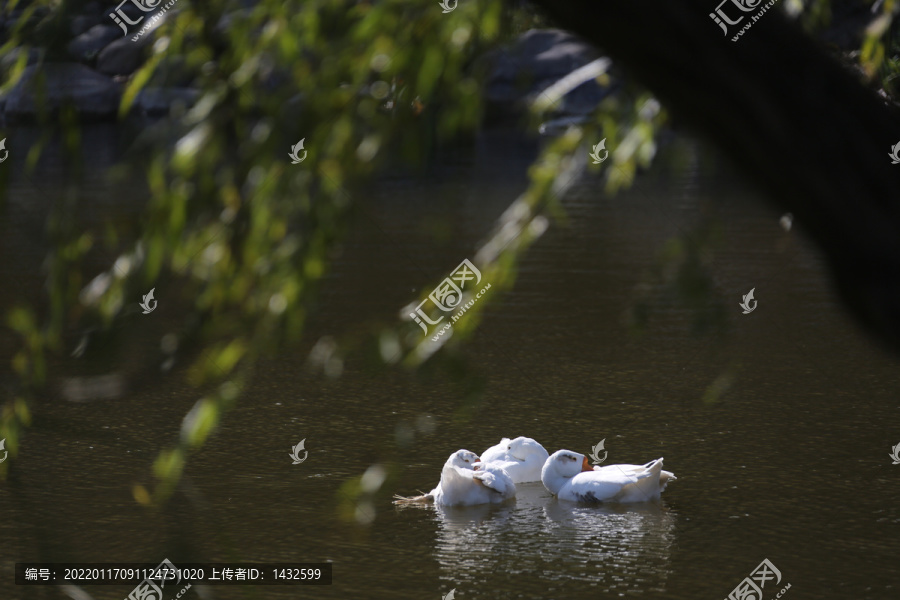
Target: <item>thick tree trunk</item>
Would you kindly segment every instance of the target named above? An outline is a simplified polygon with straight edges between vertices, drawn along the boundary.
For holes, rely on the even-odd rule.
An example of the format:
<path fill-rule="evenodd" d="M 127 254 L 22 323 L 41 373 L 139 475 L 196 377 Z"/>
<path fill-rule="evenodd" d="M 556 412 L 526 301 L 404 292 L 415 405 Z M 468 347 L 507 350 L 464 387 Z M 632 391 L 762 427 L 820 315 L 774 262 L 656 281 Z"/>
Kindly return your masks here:
<path fill-rule="evenodd" d="M 900 164 L 892 165 L 888 152 L 900 139 L 900 115 L 836 63 L 815 42 L 784 16 L 777 5 L 769 9 L 735 43 L 731 39 L 759 10 L 741 14 L 731 2 L 722 6 L 731 20 L 745 14 L 740 24 L 728 26 L 728 36 L 712 18 L 720 0 L 534 0 L 556 23 L 596 44 L 658 96 L 674 115 L 725 152 L 783 211 L 789 211 L 825 252 L 844 301 L 874 336 L 900 352 Z"/>

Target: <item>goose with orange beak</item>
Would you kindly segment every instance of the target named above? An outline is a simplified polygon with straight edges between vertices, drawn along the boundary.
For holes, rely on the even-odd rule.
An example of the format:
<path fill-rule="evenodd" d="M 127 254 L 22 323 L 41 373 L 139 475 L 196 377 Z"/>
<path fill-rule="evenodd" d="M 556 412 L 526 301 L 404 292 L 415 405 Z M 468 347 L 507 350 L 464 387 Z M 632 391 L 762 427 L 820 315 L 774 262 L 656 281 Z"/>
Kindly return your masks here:
<path fill-rule="evenodd" d="M 676 479 L 673 473 L 662 470 L 663 457 L 643 465 L 631 465 L 627 464 L 592 467 L 584 455 L 568 450 L 559 450 L 548 458 L 542 469 L 541 480 L 546 489 L 561 500 L 584 503 L 613 502 L 641 502 L 658 500 L 669 482 Z"/>

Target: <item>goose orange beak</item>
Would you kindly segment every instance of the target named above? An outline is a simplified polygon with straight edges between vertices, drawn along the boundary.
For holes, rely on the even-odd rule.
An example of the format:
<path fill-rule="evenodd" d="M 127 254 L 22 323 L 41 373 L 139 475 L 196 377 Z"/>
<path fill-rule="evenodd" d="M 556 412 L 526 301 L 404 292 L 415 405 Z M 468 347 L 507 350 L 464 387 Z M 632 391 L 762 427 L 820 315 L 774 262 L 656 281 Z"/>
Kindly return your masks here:
<path fill-rule="evenodd" d="M 587 456 L 586 455 L 583 459 L 582 468 L 582 472 L 593 471 L 593 467 L 589 464 Z"/>

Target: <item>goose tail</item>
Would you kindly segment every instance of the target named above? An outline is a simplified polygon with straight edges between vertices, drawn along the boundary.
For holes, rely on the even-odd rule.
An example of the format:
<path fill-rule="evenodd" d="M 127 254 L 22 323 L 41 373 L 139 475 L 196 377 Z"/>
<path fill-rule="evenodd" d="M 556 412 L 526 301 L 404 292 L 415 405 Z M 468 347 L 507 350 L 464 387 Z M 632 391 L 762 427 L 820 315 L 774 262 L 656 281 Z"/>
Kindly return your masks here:
<path fill-rule="evenodd" d="M 635 472 L 637 479 L 633 482 L 623 486 L 620 496 L 632 500 L 649 500 L 659 498 L 659 495 L 662 490 L 661 481 L 661 476 L 663 461 L 663 457 L 644 465 L 642 472 Z"/>
<path fill-rule="evenodd" d="M 422 504 L 432 503 L 434 501 L 434 497 L 430 494 L 425 494 L 420 492 L 420 496 L 411 496 L 409 497 L 397 495 L 393 495 L 393 503 L 399 505 Z"/>

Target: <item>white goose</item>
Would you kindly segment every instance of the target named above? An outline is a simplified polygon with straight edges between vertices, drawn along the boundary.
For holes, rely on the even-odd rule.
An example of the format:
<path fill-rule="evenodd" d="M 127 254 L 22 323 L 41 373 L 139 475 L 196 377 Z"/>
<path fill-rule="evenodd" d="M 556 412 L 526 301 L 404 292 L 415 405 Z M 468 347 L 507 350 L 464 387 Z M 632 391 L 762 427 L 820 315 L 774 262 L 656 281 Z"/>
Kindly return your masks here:
<path fill-rule="evenodd" d="M 490 464 L 475 464 L 480 459 L 477 455 L 467 450 L 460 450 L 450 455 L 444 466 L 438 486 L 429 493 L 414 497 L 395 496 L 395 504 L 428 503 L 445 506 L 468 506 L 482 504 L 500 503 L 515 496 L 515 484 L 503 468 Z"/>
<path fill-rule="evenodd" d="M 601 467 L 592 467 L 584 455 L 568 450 L 559 450 L 549 457 L 542 470 L 541 480 L 547 490 L 552 494 L 563 500 L 591 503 L 607 501 L 618 502 L 638 502 L 659 499 L 661 493 L 669 482 L 676 479 L 673 473 L 662 470 L 664 459 L 660 458 L 645 465 L 612 465 Z"/>
<path fill-rule="evenodd" d="M 534 439 L 520 436 L 514 439 L 503 438 L 500 443 L 486 450 L 481 456 L 480 461 L 485 464 L 492 464 L 503 467 L 515 483 L 540 482 L 542 468 L 549 456 L 545 448 Z"/>

